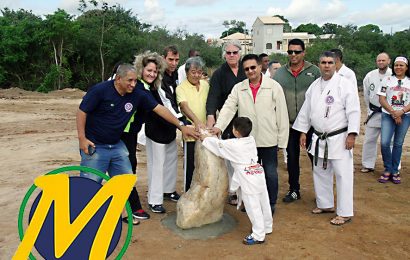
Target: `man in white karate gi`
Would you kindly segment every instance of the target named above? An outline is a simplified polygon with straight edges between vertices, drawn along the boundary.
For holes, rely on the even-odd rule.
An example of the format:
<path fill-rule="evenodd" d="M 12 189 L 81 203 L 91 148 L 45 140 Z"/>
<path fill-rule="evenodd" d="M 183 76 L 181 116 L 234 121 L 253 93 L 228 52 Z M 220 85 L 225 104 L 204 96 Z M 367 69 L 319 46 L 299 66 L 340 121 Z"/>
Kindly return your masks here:
<path fill-rule="evenodd" d="M 356 76 L 354 71 L 348 67 L 343 63 L 343 52 L 339 49 L 331 49 L 333 50 L 329 50 L 334 53 L 336 58 L 336 72 L 342 76 L 343 76 L 349 80 L 354 84 L 356 91 L 358 91 L 357 80 Z"/>
<path fill-rule="evenodd" d="M 312 83 L 306 93 L 305 101 L 293 125 L 294 129 L 302 132 L 300 139 L 300 144 L 303 149 L 306 145 L 306 134 L 310 127 L 314 128 L 311 145 L 308 149 L 314 157 L 313 176 L 317 208 L 313 209 L 312 213 L 317 214 L 334 212 L 333 179 L 333 175 L 336 175 L 337 198 L 337 215 L 329 223 L 336 225 L 342 225 L 350 221 L 353 214 L 353 149 L 360 127 L 360 105 L 357 90 L 352 82 L 336 72 L 336 59 L 334 53 L 327 51 L 320 56 L 319 65 L 321 76 Z"/>
<path fill-rule="evenodd" d="M 376 61 L 377 68 L 367 73 L 363 81 L 363 91 L 364 99 L 367 109 L 367 117 L 364 123 L 366 125 L 362 153 L 362 165 L 361 172 L 365 173 L 374 171 L 377 155 L 377 141 L 381 131 L 381 107 L 377 93 L 381 87 L 382 80 L 387 76 L 390 76 L 392 72 L 389 66 L 391 60 L 388 54 L 383 52 L 377 56 Z"/>

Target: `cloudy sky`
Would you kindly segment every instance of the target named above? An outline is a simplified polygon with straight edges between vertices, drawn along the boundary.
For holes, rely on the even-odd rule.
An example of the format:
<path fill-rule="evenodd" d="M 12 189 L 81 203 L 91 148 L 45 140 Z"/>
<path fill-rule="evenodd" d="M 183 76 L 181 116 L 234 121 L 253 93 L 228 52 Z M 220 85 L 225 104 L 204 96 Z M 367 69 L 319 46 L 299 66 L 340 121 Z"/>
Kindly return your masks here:
<path fill-rule="evenodd" d="M 410 28 L 410 2 L 406 0 L 393 0 L 389 1 L 375 0 L 263 0 L 255 1 L 227 0 L 104 0 L 110 4 L 119 4 L 126 9 L 131 9 L 141 21 L 155 25 L 163 26 L 172 31 L 178 28 L 186 30 L 191 33 L 203 34 L 207 37 L 219 37 L 225 29 L 222 25 L 224 20 L 240 20 L 246 23 L 247 29 L 251 29 L 257 16 L 265 16 L 278 14 L 286 17 L 294 28 L 303 23 L 314 23 L 321 25 L 328 22 L 344 25 L 351 23 L 357 25 L 376 24 L 386 33 L 404 30 Z M 21 9 L 32 10 L 35 14 L 42 15 L 52 13 L 59 8 L 63 9 L 72 14 L 78 14 L 78 0 L 1 0 L 0 9 L 7 7 L 11 9 Z"/>

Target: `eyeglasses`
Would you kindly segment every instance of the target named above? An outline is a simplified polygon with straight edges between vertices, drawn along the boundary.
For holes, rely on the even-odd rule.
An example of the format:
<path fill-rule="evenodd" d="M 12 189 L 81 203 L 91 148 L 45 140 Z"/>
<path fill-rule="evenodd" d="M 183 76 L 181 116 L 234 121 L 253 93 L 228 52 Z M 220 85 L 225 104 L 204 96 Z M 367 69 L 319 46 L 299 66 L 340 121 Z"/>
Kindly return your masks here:
<path fill-rule="evenodd" d="M 321 61 L 320 64 L 324 65 L 328 64 L 331 65 L 335 63 L 332 61 Z"/>
<path fill-rule="evenodd" d="M 247 67 L 243 69 L 247 72 L 251 70 L 254 70 L 258 67 L 254 65 L 249 67 Z"/>
<path fill-rule="evenodd" d="M 398 82 L 398 83 L 399 88 L 402 84 L 402 80 L 399 79 Z"/>
<path fill-rule="evenodd" d="M 287 51 L 288 55 L 296 54 L 297 55 L 303 52 L 303 50 L 289 50 Z"/>
<path fill-rule="evenodd" d="M 226 51 L 226 54 L 229 55 L 236 55 L 240 52 L 236 51 L 231 51 L 233 52 L 229 51 Z"/>

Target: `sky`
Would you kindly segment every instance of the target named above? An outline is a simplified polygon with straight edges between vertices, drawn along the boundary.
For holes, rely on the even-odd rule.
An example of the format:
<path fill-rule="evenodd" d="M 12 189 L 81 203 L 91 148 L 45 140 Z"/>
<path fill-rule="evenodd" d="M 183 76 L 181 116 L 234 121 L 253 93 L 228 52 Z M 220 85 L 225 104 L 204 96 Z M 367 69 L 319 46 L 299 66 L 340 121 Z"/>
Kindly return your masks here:
<path fill-rule="evenodd" d="M 282 15 L 289 20 L 290 24 L 294 28 L 301 24 L 314 23 L 320 26 L 326 23 L 334 23 L 342 25 L 353 24 L 359 26 L 370 24 L 378 25 L 386 33 L 395 32 L 410 28 L 410 0 L 392 0 L 388 1 L 376 0 L 261 0 L 257 1 L 229 0 L 104 0 L 111 5 L 119 4 L 126 9 L 131 9 L 140 21 L 154 25 L 162 26 L 171 31 L 181 29 L 193 33 L 201 34 L 208 38 L 218 38 L 226 28 L 222 24 L 224 20 L 230 20 L 245 21 L 247 30 L 251 31 L 253 24 L 258 16 Z M 70 14 L 78 15 L 79 0 L 0 0 L 0 9 L 7 7 L 14 10 L 21 9 L 29 10 L 38 15 L 51 14 L 59 8 L 66 10 Z"/>

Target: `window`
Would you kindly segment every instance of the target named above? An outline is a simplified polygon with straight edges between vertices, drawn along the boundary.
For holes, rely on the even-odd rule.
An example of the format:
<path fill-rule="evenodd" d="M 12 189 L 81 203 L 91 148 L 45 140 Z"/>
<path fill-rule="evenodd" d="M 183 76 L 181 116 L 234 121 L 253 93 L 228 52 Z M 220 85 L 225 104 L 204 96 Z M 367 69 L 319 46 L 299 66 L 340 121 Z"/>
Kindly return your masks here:
<path fill-rule="evenodd" d="M 278 41 L 276 42 L 277 48 L 275 49 L 280 50 L 282 49 L 282 41 Z"/>
<path fill-rule="evenodd" d="M 266 43 L 266 49 L 268 50 L 272 49 L 272 43 Z"/>

